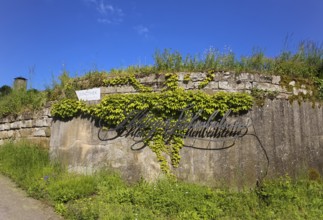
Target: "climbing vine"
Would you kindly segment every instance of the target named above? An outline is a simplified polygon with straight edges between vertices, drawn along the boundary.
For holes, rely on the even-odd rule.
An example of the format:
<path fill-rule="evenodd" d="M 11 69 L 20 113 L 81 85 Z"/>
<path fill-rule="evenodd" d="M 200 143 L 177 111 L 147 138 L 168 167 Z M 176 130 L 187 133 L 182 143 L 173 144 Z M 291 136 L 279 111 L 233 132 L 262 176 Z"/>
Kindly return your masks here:
<path fill-rule="evenodd" d="M 168 73 L 166 74 L 165 75 L 165 86 L 164 91 L 167 90 L 176 90 L 178 87 L 178 75 L 174 73 Z"/>
<path fill-rule="evenodd" d="M 178 78 L 177 74 L 166 74 L 166 78 L 164 88 L 161 92 L 143 92 L 136 94 L 113 94 L 105 96 L 98 105 L 88 105 L 81 101 L 66 99 L 53 104 L 51 113 L 54 118 L 65 120 L 80 116 L 84 116 L 103 121 L 107 128 L 114 128 L 127 119 L 129 122 L 134 116 L 133 112 L 146 111 L 148 115 L 142 120 L 145 125 L 141 130 L 140 136 L 143 137 L 143 142 L 155 153 L 161 168 L 166 175 L 171 176 L 170 165 L 167 159 L 169 156 L 172 167 L 178 167 L 180 160 L 180 151 L 184 144 L 183 137 L 186 131 L 178 129 L 173 132 L 171 136 L 167 134 L 167 130 L 164 126 L 174 127 L 184 108 L 188 110 L 184 113 L 190 116 L 199 114 L 200 120 L 207 120 L 216 109 L 220 115 L 224 115 L 229 109 L 234 113 L 239 113 L 249 110 L 253 104 L 253 99 L 249 94 L 243 93 L 238 93 L 218 92 L 211 95 L 200 91 L 187 91 L 177 86 Z M 136 83 L 131 77 L 118 77 L 120 78 L 105 80 L 106 85 L 117 85 L 131 83 Z"/>
<path fill-rule="evenodd" d="M 184 77 L 183 81 L 186 85 L 187 84 L 191 81 L 191 74 L 189 73 L 187 74 L 185 74 Z"/>
<path fill-rule="evenodd" d="M 212 71 L 208 71 L 206 78 L 201 82 L 200 83 L 198 86 L 199 89 L 201 89 L 205 87 L 213 80 L 215 76 L 214 71 L 210 70 Z"/>
<path fill-rule="evenodd" d="M 173 73 L 165 74 L 165 81 L 163 90 L 158 93 L 151 92 L 151 88 L 143 86 L 133 75 L 125 76 L 121 76 L 104 80 L 104 84 L 107 86 L 126 85 L 130 84 L 141 93 L 135 94 L 113 94 L 104 97 L 98 105 L 88 105 L 81 101 L 70 99 L 65 99 L 53 104 L 51 113 L 54 118 L 64 120 L 68 120 L 80 116 L 85 116 L 101 121 L 107 129 L 114 128 L 126 120 L 131 121 L 135 115 L 133 112 L 143 111 L 147 112 L 147 116 L 143 118 L 143 122 L 146 126 L 140 129 L 140 135 L 143 139 L 143 143 L 151 149 L 156 155 L 162 171 L 168 176 L 172 175 L 166 154 L 168 155 L 172 166 L 177 167 L 180 161 L 180 151 L 184 144 L 183 137 L 186 131 L 178 128 L 170 136 L 164 126 L 174 127 L 184 109 L 188 109 L 184 113 L 188 115 L 187 120 L 193 115 L 199 115 L 200 120 L 207 120 L 214 111 L 218 111 L 219 115 L 224 115 L 229 109 L 234 114 L 249 110 L 252 106 L 253 100 L 249 94 L 243 93 L 236 93 L 218 92 L 211 95 L 205 93 L 201 91 L 186 91 L 178 86 L 178 75 Z M 206 84 L 214 78 L 213 73 L 209 73 L 204 84 Z"/>
<path fill-rule="evenodd" d="M 148 87 L 147 87 L 143 85 L 136 79 L 134 75 L 128 75 L 126 76 L 120 76 L 108 79 L 106 79 L 103 81 L 105 86 L 109 86 L 124 85 L 128 85 L 128 84 L 133 86 L 136 91 L 141 92 L 148 92 L 152 91 L 152 88 Z"/>

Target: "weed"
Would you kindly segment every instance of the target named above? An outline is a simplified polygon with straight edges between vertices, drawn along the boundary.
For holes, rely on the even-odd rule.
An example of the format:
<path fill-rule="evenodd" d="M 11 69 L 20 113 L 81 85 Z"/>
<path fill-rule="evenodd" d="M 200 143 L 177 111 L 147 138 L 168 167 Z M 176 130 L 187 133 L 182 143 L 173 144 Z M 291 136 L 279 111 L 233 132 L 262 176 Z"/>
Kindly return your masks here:
<path fill-rule="evenodd" d="M 8 142 L 0 148 L 0 171 L 12 177 L 19 185 L 28 190 L 29 194 L 37 198 L 41 198 L 48 201 L 55 207 L 56 211 L 68 219 L 323 219 L 323 213 L 323 184 L 317 171 L 310 169 L 308 179 L 293 180 L 287 176 L 272 180 L 265 180 L 259 188 L 237 192 L 228 189 L 214 188 L 181 182 L 169 179 L 162 179 L 154 183 L 148 183 L 143 181 L 130 185 L 124 182 L 118 174 L 106 171 L 102 171 L 89 176 L 69 174 L 60 166 L 50 163 L 48 156 L 48 152 L 44 149 L 27 142 L 12 143 Z"/>
<path fill-rule="evenodd" d="M 255 104 L 259 106 L 263 106 L 265 102 L 266 99 L 270 99 L 272 100 L 276 98 L 276 97 L 279 93 L 278 91 L 274 91 L 262 90 L 257 88 L 253 88 L 251 91 L 251 95 L 254 97 L 255 103 Z"/>

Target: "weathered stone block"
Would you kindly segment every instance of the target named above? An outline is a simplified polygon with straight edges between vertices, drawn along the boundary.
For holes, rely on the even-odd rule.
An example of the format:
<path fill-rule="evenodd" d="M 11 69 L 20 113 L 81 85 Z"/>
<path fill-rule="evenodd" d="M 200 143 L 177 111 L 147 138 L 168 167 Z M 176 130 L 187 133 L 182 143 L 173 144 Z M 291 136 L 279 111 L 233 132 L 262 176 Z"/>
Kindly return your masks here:
<path fill-rule="evenodd" d="M 50 108 L 46 108 L 44 109 L 42 114 L 44 115 L 42 116 L 51 116 L 50 111 L 51 109 Z"/>
<path fill-rule="evenodd" d="M 7 137 L 7 131 L 0 131 L 0 139 L 6 139 Z"/>
<path fill-rule="evenodd" d="M 32 135 L 35 137 L 46 137 L 46 134 L 45 129 L 39 128 L 35 128 Z"/>
<path fill-rule="evenodd" d="M 213 79 L 215 82 L 222 81 L 223 77 L 222 78 L 222 73 L 218 72 L 216 72 L 215 75 L 214 79 Z"/>
<path fill-rule="evenodd" d="M 245 89 L 250 90 L 253 88 L 253 83 L 249 81 L 245 82 L 244 81 Z"/>
<path fill-rule="evenodd" d="M 230 86 L 228 81 L 220 81 L 219 84 L 219 89 L 223 89 L 225 90 L 228 89 L 226 90 L 232 89 L 231 84 Z"/>
<path fill-rule="evenodd" d="M 186 84 L 181 84 L 183 85 L 185 89 L 189 90 L 194 89 L 194 85 L 192 81 L 190 81 Z"/>
<path fill-rule="evenodd" d="M 134 93 L 137 91 L 132 87 L 134 86 L 120 86 L 116 87 L 116 92 L 119 93 Z"/>
<path fill-rule="evenodd" d="M 254 85 L 254 89 L 255 88 L 263 90 L 271 91 L 286 92 L 286 90 L 285 89 L 278 85 L 274 85 L 270 83 L 254 83 L 253 87 Z"/>
<path fill-rule="evenodd" d="M 268 83 L 272 83 L 273 78 L 271 77 L 273 76 L 268 76 L 256 74 L 254 74 L 254 81 L 257 82 Z"/>
<path fill-rule="evenodd" d="M 292 81 L 290 82 L 289 83 L 290 86 L 295 86 L 296 84 L 296 82 L 294 81 Z"/>
<path fill-rule="evenodd" d="M 9 138 L 14 137 L 14 133 L 16 133 L 12 130 L 8 130 L 6 133 L 6 138 Z"/>
<path fill-rule="evenodd" d="M 8 123 L 4 123 L 6 124 L 2 124 L 3 128 L 3 130 L 9 130 L 10 128 L 10 124 Z"/>
<path fill-rule="evenodd" d="M 7 116 L 6 118 L 2 118 L 1 121 L 1 123 L 10 123 L 11 122 Z"/>
<path fill-rule="evenodd" d="M 46 120 L 42 119 L 36 119 L 34 125 L 36 127 L 43 127 L 48 126 L 46 122 Z"/>
<path fill-rule="evenodd" d="M 157 77 L 157 82 L 159 85 L 164 83 L 165 81 L 165 75 L 163 74 L 159 75 Z"/>
<path fill-rule="evenodd" d="M 198 88 L 200 82 L 199 81 L 193 82 L 191 81 L 186 84 L 182 84 L 185 85 L 185 89 L 187 90 L 198 89 Z"/>
<path fill-rule="evenodd" d="M 219 88 L 219 82 L 211 81 L 212 82 L 208 82 L 210 83 L 204 87 L 204 90 L 209 89 L 214 90 L 218 90 Z"/>
<path fill-rule="evenodd" d="M 275 84 L 279 85 L 281 80 L 281 76 L 272 76 L 272 83 Z"/>
<path fill-rule="evenodd" d="M 33 120 L 24 120 L 26 121 L 22 121 L 21 129 L 22 128 L 29 128 L 33 127 Z"/>
<path fill-rule="evenodd" d="M 20 129 L 19 133 L 20 131 L 20 136 L 24 138 L 25 138 L 29 137 L 33 135 L 33 129 L 29 128 L 25 128 L 27 129 Z"/>
<path fill-rule="evenodd" d="M 101 87 L 101 95 L 108 94 L 112 94 L 116 93 L 117 89 L 116 86 L 110 86 L 106 87 Z"/>
<path fill-rule="evenodd" d="M 239 73 L 241 74 L 237 75 L 236 80 L 247 81 L 253 81 L 254 79 L 254 75 L 249 73 Z"/>
<path fill-rule="evenodd" d="M 138 81 L 143 84 L 149 84 L 153 83 L 157 81 L 156 76 L 155 74 L 153 74 L 140 78 L 138 78 Z"/>
<path fill-rule="evenodd" d="M 35 117 L 39 117 L 39 115 L 42 115 L 42 112 L 38 112 L 38 116 L 37 113 L 35 116 L 34 113 L 30 112 L 24 112 L 21 117 L 21 120 L 26 120 L 33 119 Z"/>
<path fill-rule="evenodd" d="M 233 79 L 234 78 L 234 74 L 233 74 L 229 72 L 224 72 L 222 76 L 223 79 L 226 80 Z"/>
<path fill-rule="evenodd" d="M 191 80 L 194 82 L 199 81 L 203 81 L 206 77 L 206 73 L 198 72 L 200 73 L 191 73 L 190 77 L 191 75 Z"/>
<path fill-rule="evenodd" d="M 298 89 L 294 87 L 293 90 L 293 94 L 296 95 L 302 94 L 307 95 L 307 94 L 312 95 L 312 91 L 309 91 L 305 89 L 300 89 L 302 88 Z"/>
<path fill-rule="evenodd" d="M 180 81 L 184 81 L 184 76 L 187 74 L 185 72 L 182 72 L 178 73 L 178 80 Z"/>
<path fill-rule="evenodd" d="M 228 91 L 237 90 L 242 90 L 246 88 L 245 84 L 243 83 L 241 83 L 237 84 L 236 82 L 224 81 L 220 81 L 219 84 L 219 89 L 228 90 Z"/>
<path fill-rule="evenodd" d="M 21 126 L 21 121 L 15 121 L 17 122 L 12 122 L 10 125 L 10 129 L 19 129 Z"/>
<path fill-rule="evenodd" d="M 288 99 L 289 98 L 289 94 L 285 93 L 279 93 L 276 98 L 281 99 Z"/>

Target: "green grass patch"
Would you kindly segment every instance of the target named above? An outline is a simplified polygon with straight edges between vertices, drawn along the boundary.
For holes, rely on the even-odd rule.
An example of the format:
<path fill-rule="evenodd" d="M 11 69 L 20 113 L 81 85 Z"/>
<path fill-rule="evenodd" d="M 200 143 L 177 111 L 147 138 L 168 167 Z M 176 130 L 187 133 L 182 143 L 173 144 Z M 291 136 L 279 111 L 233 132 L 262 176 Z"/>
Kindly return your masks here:
<path fill-rule="evenodd" d="M 165 179 L 152 184 L 143 181 L 130 185 L 124 182 L 119 175 L 106 171 L 102 171 L 90 176 L 70 174 L 63 168 L 57 164 L 51 163 L 48 157 L 48 151 L 28 142 L 21 142 L 17 143 L 7 143 L 0 147 L 0 172 L 9 176 L 32 196 L 46 201 L 54 206 L 56 210 L 67 219 L 323 219 L 323 183 L 319 173 L 315 169 L 310 169 L 308 178 L 293 180 L 288 177 L 265 181 L 262 186 L 255 189 L 246 189 L 239 192 L 228 189 L 214 188 Z"/>
<path fill-rule="evenodd" d="M 23 112 L 37 110 L 41 108 L 45 105 L 46 99 L 45 94 L 41 92 L 39 92 L 35 90 L 27 90 L 29 91 L 21 90 L 15 90 L 13 91 L 7 93 L 7 94 L 0 96 L 0 118 L 2 118 L 9 115 L 13 115 L 16 116 Z"/>

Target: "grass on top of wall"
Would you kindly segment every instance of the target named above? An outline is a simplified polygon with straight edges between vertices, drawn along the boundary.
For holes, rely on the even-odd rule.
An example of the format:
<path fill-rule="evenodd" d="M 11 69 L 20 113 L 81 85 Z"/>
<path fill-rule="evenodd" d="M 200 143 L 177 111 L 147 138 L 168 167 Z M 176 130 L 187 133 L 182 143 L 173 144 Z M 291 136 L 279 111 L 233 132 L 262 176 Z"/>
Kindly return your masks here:
<path fill-rule="evenodd" d="M 37 110 L 41 108 L 45 105 L 46 99 L 46 97 L 44 93 L 36 91 L 37 90 L 27 90 L 29 91 L 21 90 L 13 90 L 4 95 L 0 95 L 0 119 L 9 115 L 13 115 L 16 116 L 22 113 L 23 112 Z"/>
<path fill-rule="evenodd" d="M 25 92 L 10 92 L 10 87 L 6 85 L 0 85 L 0 119 L 8 115 L 17 115 L 23 111 L 39 109 L 48 101 L 56 101 L 65 98 L 76 98 L 75 90 L 105 86 L 105 80 L 109 77 L 127 75 L 133 75 L 137 77 L 146 76 L 150 74 L 163 74 L 171 72 L 188 72 L 229 71 L 233 73 L 239 73 L 244 72 L 264 74 L 273 74 L 286 77 L 291 80 L 297 80 L 305 81 L 317 90 L 314 98 L 318 100 L 323 100 L 323 44 L 307 40 L 300 42 L 297 47 L 291 50 L 283 49 L 281 53 L 274 57 L 267 56 L 263 50 L 258 48 L 252 50 L 252 54 L 239 57 L 231 50 L 222 51 L 212 48 L 208 49 L 203 54 L 189 55 L 191 54 L 183 55 L 179 52 L 168 49 L 161 51 L 157 50 L 153 56 L 153 65 L 132 65 L 124 68 L 112 69 L 109 71 L 91 71 L 79 77 L 71 78 L 66 70 L 59 77 L 59 81 L 53 80 L 52 85 L 47 88 L 44 92 L 39 92 L 32 90 Z"/>
<path fill-rule="evenodd" d="M 30 196 L 41 199 L 54 206 L 57 212 L 61 214 L 67 219 L 323 219 L 323 185 L 322 180 L 317 171 L 311 170 L 309 177 L 295 181 L 286 176 L 275 180 L 265 181 L 262 187 L 238 192 L 227 189 L 213 188 L 166 179 L 151 183 L 143 181 L 130 185 L 123 181 L 117 174 L 106 171 L 102 171 L 90 176 L 79 175 L 67 173 L 65 169 L 56 163 L 51 163 L 48 157 L 48 151 L 29 142 L 21 142 L 17 143 L 7 143 L 0 147 L 0 172 L 10 177 L 20 186 L 27 191 Z"/>

